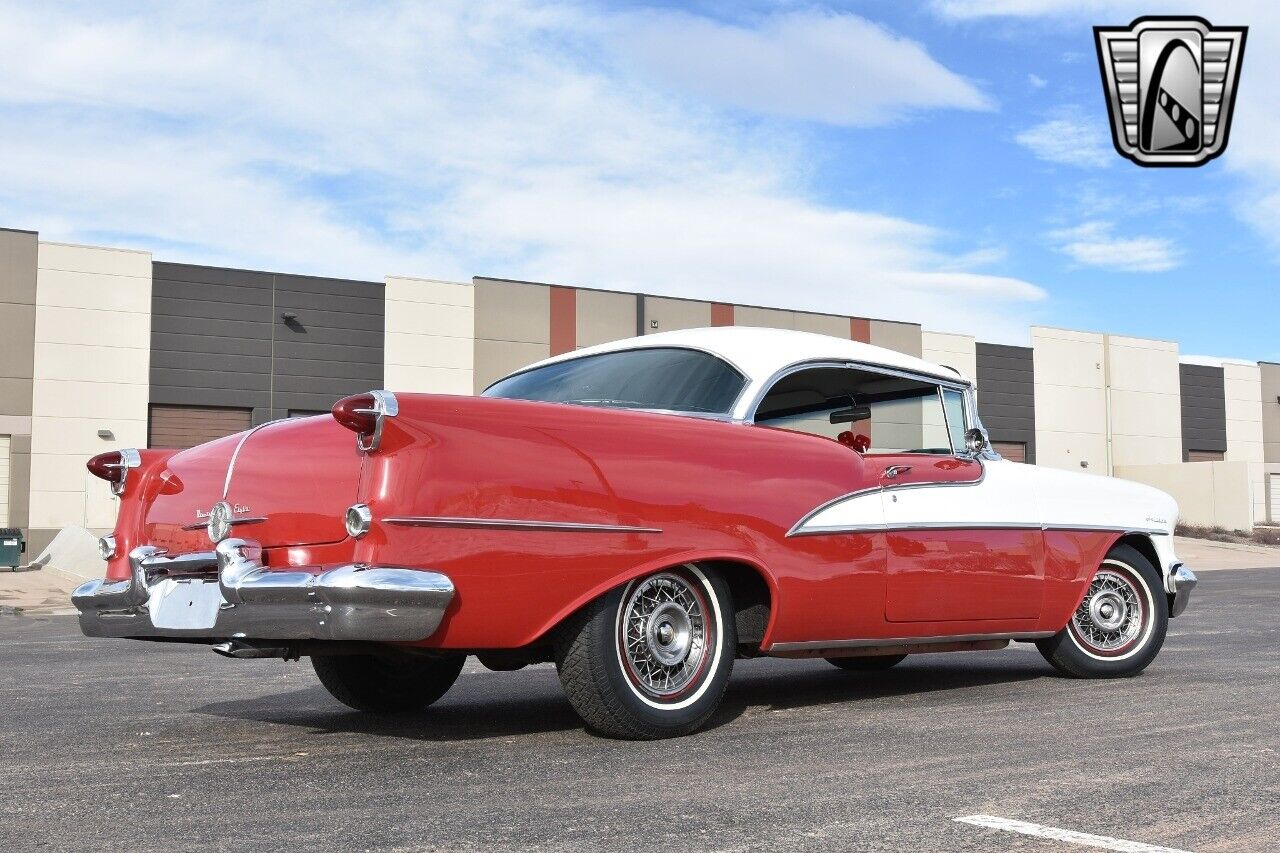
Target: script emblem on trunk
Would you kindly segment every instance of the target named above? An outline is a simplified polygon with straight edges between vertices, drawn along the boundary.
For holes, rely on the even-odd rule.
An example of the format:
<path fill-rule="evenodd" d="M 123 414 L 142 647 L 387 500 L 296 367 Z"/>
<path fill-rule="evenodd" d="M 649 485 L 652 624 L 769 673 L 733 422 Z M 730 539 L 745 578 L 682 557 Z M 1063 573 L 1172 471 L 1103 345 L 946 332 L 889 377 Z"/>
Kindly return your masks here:
<path fill-rule="evenodd" d="M 230 534 L 233 518 L 233 508 L 227 501 L 220 501 L 212 506 L 208 515 L 208 523 L 207 530 L 210 540 L 215 544 L 220 542 Z"/>

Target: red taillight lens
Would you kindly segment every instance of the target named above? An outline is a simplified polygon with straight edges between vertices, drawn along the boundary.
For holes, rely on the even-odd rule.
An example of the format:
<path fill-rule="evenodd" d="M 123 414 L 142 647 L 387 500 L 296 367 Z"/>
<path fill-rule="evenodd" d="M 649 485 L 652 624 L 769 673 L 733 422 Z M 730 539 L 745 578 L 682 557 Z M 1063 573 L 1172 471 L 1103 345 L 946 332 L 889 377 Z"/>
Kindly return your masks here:
<path fill-rule="evenodd" d="M 338 401 L 332 408 L 332 415 L 339 424 L 361 435 L 371 435 L 377 427 L 378 417 L 377 402 L 372 394 L 361 394 L 347 397 Z"/>
<path fill-rule="evenodd" d="M 95 476 L 101 479 L 113 482 L 117 482 L 124 479 L 127 469 L 124 463 L 122 452 L 112 451 L 94 456 L 86 463 L 87 470 Z"/>

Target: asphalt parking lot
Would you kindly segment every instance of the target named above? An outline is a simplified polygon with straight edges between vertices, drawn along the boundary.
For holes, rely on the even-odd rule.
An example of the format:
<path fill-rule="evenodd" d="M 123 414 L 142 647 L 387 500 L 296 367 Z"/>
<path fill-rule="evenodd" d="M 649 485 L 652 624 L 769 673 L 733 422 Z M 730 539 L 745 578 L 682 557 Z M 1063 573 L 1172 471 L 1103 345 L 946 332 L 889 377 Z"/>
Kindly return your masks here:
<path fill-rule="evenodd" d="M 0 850 L 524 849 L 533 846 L 578 849 L 1080 850 L 1084 847 L 957 822 L 957 816 L 987 815 L 1184 850 L 1280 851 L 1280 570 L 1241 570 L 1205 574 L 1188 614 L 1174 621 L 1164 651 L 1144 676 L 1124 681 L 1088 682 L 1057 678 L 1030 646 L 995 652 L 915 657 L 887 674 L 844 674 L 822 661 L 739 661 L 722 711 L 709 730 L 678 741 L 631 743 L 603 740 L 582 731 L 548 666 L 501 674 L 469 667 L 448 697 L 420 716 L 373 718 L 350 712 L 323 692 L 306 662 L 233 661 L 200 647 L 83 639 L 73 617 L 0 615 Z"/>

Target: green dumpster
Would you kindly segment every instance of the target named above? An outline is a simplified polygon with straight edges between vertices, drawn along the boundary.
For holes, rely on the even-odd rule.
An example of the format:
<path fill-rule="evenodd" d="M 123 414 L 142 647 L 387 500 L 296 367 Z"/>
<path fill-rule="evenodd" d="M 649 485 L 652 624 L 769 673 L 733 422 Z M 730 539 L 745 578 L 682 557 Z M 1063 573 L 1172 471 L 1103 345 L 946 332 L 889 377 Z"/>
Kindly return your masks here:
<path fill-rule="evenodd" d="M 26 549 L 26 544 L 21 530 L 16 528 L 0 528 L 0 567 L 16 568 L 23 563 L 22 557 Z"/>

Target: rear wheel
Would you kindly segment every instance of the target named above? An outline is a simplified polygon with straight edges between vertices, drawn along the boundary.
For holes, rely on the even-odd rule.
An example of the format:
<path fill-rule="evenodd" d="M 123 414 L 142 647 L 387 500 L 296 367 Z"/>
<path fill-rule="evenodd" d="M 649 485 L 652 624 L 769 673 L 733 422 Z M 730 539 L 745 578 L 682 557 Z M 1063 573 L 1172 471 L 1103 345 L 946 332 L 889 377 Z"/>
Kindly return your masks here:
<path fill-rule="evenodd" d="M 1147 558 L 1130 546 L 1120 545 L 1113 548 L 1096 572 L 1081 602 L 1066 627 L 1055 636 L 1036 642 L 1040 652 L 1059 671 L 1072 677 L 1089 678 L 1127 677 L 1140 673 L 1155 658 L 1163 644 L 1168 624 L 1168 601 L 1158 572 Z"/>
<path fill-rule="evenodd" d="M 849 671 L 883 671 L 891 668 L 906 659 L 907 654 L 897 655 L 858 656 L 846 657 L 831 657 L 826 659 L 829 663 L 838 668 Z"/>
<path fill-rule="evenodd" d="M 371 712 L 403 712 L 419 710 L 428 706 L 442 697 L 456 681 L 465 662 L 465 656 L 457 655 L 441 658 L 419 657 L 406 654 L 387 655 L 356 655 L 312 656 L 312 665 L 323 686 L 339 701 L 357 710 Z"/>
<path fill-rule="evenodd" d="M 556 646 L 556 662 L 562 685 L 572 706 L 590 727 L 607 736 L 630 739 L 653 739 L 685 735 L 701 727 L 719 706 L 732 668 L 737 639 L 728 585 L 715 573 L 690 565 L 640 578 L 593 601 L 561 628 Z"/>

